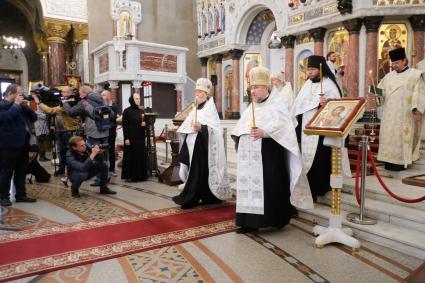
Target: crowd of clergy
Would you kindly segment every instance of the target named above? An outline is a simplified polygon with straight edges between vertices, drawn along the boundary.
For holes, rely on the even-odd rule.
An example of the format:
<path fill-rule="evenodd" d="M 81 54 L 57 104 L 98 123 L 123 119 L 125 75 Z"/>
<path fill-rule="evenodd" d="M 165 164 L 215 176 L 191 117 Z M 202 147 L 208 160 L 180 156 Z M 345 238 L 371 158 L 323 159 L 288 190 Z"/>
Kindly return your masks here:
<path fill-rule="evenodd" d="M 334 67 L 332 54 L 328 54 L 328 61 L 322 56 L 311 55 L 308 59 L 307 73 L 308 77 L 296 97 L 293 92 L 290 83 L 284 81 L 282 73 L 273 74 L 265 67 L 254 67 L 249 74 L 249 86 L 251 102 L 242 114 L 231 135 L 234 141 L 237 154 L 236 217 L 237 233 L 251 233 L 263 228 L 282 229 L 297 212 L 296 208 L 309 209 L 313 208 L 318 196 L 322 196 L 330 190 L 331 160 L 331 147 L 324 142 L 324 136 L 304 134 L 305 126 L 322 106 L 330 99 L 338 99 L 343 97 L 338 78 L 343 75 L 343 69 Z M 212 97 L 212 82 L 205 78 L 199 78 L 196 83 L 194 107 L 177 131 L 180 142 L 180 176 L 184 183 L 180 185 L 181 193 L 172 199 L 184 209 L 200 205 L 218 203 L 233 197 L 229 185 L 222 125 Z M 423 114 L 425 110 L 425 82 L 423 72 L 417 69 L 409 68 L 404 48 L 398 48 L 389 52 L 392 64 L 392 71 L 381 80 L 378 86 L 382 91 L 383 99 L 379 143 L 378 160 L 383 161 L 387 170 L 399 171 L 405 169 L 419 158 L 419 146 L 421 138 Z M 343 176 L 351 176 L 347 151 L 344 147 L 342 153 Z"/>

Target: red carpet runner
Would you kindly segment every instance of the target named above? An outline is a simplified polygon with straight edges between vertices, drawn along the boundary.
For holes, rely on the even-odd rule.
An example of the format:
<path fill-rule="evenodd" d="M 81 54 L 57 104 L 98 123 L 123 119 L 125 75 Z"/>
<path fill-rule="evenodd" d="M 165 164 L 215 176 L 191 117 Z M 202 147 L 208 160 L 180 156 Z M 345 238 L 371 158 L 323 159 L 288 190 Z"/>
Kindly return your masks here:
<path fill-rule="evenodd" d="M 228 232 L 234 230 L 235 205 L 198 208 L 188 211 L 184 211 L 174 208 L 146 213 L 136 216 L 116 217 L 98 221 L 82 222 L 64 225 L 60 225 L 0 235 L 0 280 L 10 280 L 51 271 L 89 263 L 147 250 L 176 244 Z"/>

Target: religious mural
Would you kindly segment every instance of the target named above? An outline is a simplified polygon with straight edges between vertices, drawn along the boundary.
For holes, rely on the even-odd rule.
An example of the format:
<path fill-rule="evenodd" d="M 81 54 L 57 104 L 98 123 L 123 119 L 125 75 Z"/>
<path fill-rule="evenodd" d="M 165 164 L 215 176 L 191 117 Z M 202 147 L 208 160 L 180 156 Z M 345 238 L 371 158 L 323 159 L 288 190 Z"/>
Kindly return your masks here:
<path fill-rule="evenodd" d="M 330 32 L 328 38 L 328 52 L 332 51 L 335 52 L 336 56 L 336 60 L 335 64 L 338 66 L 343 65 L 345 65 L 345 61 L 347 57 L 348 53 L 349 39 L 349 34 L 347 30 L 345 29 L 338 29 L 338 30 Z"/>
<path fill-rule="evenodd" d="M 204 39 L 211 36 L 218 34 L 223 33 L 225 29 L 225 15 L 226 13 L 224 4 L 224 0 L 198 0 L 197 8 L 198 28 L 198 38 Z"/>
<path fill-rule="evenodd" d="M 392 23 L 390 24 L 381 24 L 379 31 L 379 37 L 378 70 L 378 81 L 382 79 L 385 75 L 391 71 L 391 64 L 388 52 L 393 49 L 401 47 L 407 48 L 408 33 L 406 24 L 402 23 Z"/>
<path fill-rule="evenodd" d="M 224 94 L 223 109 L 225 109 L 225 118 L 229 118 L 226 113 L 231 113 L 231 97 L 233 85 L 233 70 L 231 65 L 226 65 L 223 72 L 224 80 Z"/>
<path fill-rule="evenodd" d="M 262 66 L 262 58 L 260 53 L 247 53 L 244 55 L 243 64 L 244 83 L 243 86 L 243 102 L 248 102 L 250 101 L 248 89 L 249 87 L 249 73 L 251 69 L 258 66 Z"/>
<path fill-rule="evenodd" d="M 296 75 L 297 81 L 297 93 L 300 91 L 304 83 L 307 79 L 308 78 L 307 71 L 307 61 L 309 56 L 313 55 L 313 53 L 309 50 L 304 50 L 298 55 L 297 60 L 297 77 Z"/>
<path fill-rule="evenodd" d="M 347 62 L 348 55 L 349 41 L 349 34 L 347 30 L 343 28 L 339 28 L 338 30 L 330 32 L 328 36 L 328 47 L 327 51 L 330 52 L 330 51 L 335 52 L 336 56 L 336 60 L 335 65 L 338 66 L 345 66 Z M 344 94 L 346 89 L 347 83 L 347 76 L 337 76 L 337 81 L 342 87 Z"/>

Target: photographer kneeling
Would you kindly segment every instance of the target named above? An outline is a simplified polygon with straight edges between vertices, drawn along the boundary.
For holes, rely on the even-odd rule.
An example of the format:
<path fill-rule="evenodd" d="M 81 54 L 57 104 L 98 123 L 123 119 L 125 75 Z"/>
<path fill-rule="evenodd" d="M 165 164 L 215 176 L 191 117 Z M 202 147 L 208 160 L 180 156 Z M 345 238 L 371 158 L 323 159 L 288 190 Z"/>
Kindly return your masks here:
<path fill-rule="evenodd" d="M 102 157 L 103 151 L 97 144 L 91 150 L 91 152 L 87 150 L 87 147 L 84 139 L 79 136 L 73 136 L 69 141 L 70 148 L 67 153 L 68 174 L 72 185 L 71 184 L 72 197 L 76 198 L 80 197 L 79 188 L 84 181 L 89 179 L 98 174 L 100 174 L 100 194 L 116 194 L 116 192 L 111 190 L 106 186 L 108 174 L 108 166 Z"/>

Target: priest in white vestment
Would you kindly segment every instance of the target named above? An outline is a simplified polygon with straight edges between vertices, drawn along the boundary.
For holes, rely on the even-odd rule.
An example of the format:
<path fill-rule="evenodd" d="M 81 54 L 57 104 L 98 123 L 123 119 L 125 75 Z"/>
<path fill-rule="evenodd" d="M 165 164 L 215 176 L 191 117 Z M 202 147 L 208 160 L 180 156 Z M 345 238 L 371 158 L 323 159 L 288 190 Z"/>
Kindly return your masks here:
<path fill-rule="evenodd" d="M 391 63 L 392 71 L 386 75 L 378 84 L 378 88 L 383 89 L 383 95 L 384 99 L 379 138 L 379 147 L 377 159 L 384 162 L 385 169 L 393 171 L 400 171 L 404 169 L 413 162 L 419 159 L 420 155 L 419 151 L 421 136 L 421 131 L 425 108 L 425 83 L 423 73 L 419 70 L 413 68 L 409 68 L 404 48 L 397 48 L 389 52 Z"/>
<path fill-rule="evenodd" d="M 254 232 L 263 227 L 273 227 L 279 229 L 288 224 L 294 212 L 292 204 L 298 207 L 309 209 L 313 207 L 311 195 L 308 189 L 303 191 L 299 190 L 296 186 L 301 172 L 302 163 L 294 129 L 291 119 L 286 107 L 282 107 L 284 101 L 282 96 L 276 91 L 270 92 L 270 73 L 267 68 L 257 67 L 250 71 L 250 88 L 253 101 L 243 113 L 231 134 L 236 143 L 237 151 L 237 190 L 236 225 L 240 227 L 236 233 L 245 233 Z"/>
<path fill-rule="evenodd" d="M 275 73 L 271 75 L 271 81 L 272 87 L 276 89 L 281 96 L 282 96 L 287 107 L 288 111 L 291 111 L 294 100 L 294 94 L 290 82 L 285 82 L 284 78 L 284 74 L 285 73 L 281 72 L 279 73 Z"/>
<path fill-rule="evenodd" d="M 308 58 L 308 67 L 307 72 L 309 79 L 305 82 L 295 100 L 292 111 L 292 115 L 295 123 L 297 139 L 302 153 L 303 167 L 303 177 L 306 175 L 311 192 L 314 200 L 316 200 L 318 196 L 322 196 L 330 190 L 331 158 L 331 147 L 324 145 L 324 137 L 316 135 L 306 135 L 303 131 L 306 125 L 318 110 L 320 106 L 325 104 L 327 99 L 334 98 L 341 98 L 341 92 L 337 83 L 334 75 L 327 65 L 324 57 L 313 55 Z M 348 155 L 346 149 L 343 149 L 343 167 L 345 175 L 349 175 Z M 320 64 L 322 64 L 323 76 L 323 83 L 321 88 L 320 75 Z M 320 96 L 323 87 L 323 97 Z"/>
<path fill-rule="evenodd" d="M 223 200 L 230 199 L 232 195 L 228 182 L 226 160 L 224 144 L 223 131 L 215 104 L 211 96 L 212 84 L 210 80 L 203 78 L 199 78 L 196 83 L 195 92 L 196 102 L 192 110 L 177 131 L 181 145 L 179 154 L 180 168 L 180 176 L 184 183 L 183 190 L 180 195 L 173 197 L 173 201 L 178 204 L 184 209 L 191 208 L 200 204 L 211 204 L 220 202 Z"/>

